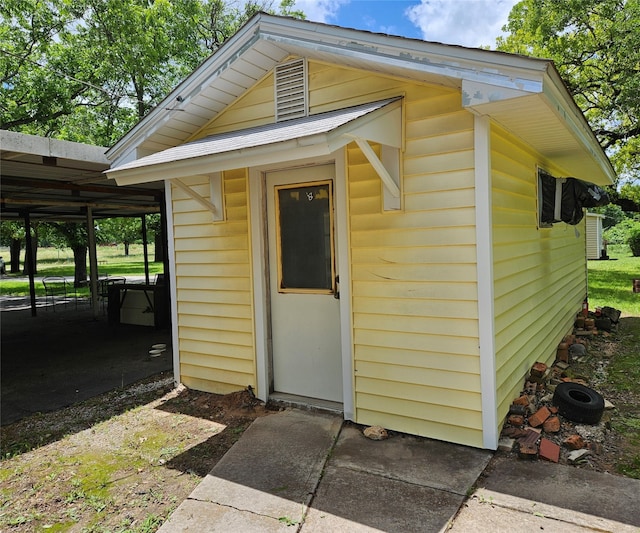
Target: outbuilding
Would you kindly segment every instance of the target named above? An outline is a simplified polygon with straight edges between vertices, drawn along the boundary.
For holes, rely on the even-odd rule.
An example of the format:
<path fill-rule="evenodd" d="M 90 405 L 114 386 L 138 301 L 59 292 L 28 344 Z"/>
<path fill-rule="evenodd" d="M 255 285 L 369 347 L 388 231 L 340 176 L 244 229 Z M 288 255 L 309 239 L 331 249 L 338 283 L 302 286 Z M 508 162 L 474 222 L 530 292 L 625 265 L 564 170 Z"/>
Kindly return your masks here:
<path fill-rule="evenodd" d="M 106 153 L 113 165 L 108 175 L 122 185 L 164 180 L 168 212 L 175 380 L 193 388 L 224 394 L 250 385 L 260 399 L 276 398 L 338 408 L 351 421 L 482 448 L 496 449 L 501 423 L 532 362 L 553 360 L 558 342 L 568 333 L 586 295 L 585 234 L 562 223 L 541 223 L 540 176 L 576 177 L 601 186 L 613 182 L 614 170 L 550 61 L 372 33 L 260 13 L 185 80 L 164 101 Z"/>
<path fill-rule="evenodd" d="M 603 232 L 603 220 L 606 216 L 598 213 L 586 213 L 586 253 L 587 259 L 592 259 L 590 260 L 607 258 L 606 246 L 604 241 Z"/>

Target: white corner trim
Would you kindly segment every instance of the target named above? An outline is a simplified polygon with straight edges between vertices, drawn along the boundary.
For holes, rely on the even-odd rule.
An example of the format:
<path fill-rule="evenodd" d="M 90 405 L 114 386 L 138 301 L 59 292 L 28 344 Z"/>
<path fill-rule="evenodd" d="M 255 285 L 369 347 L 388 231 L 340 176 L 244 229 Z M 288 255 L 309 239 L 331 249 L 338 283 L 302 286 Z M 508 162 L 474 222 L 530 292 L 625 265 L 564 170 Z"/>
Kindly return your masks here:
<path fill-rule="evenodd" d="M 168 283 L 170 291 L 171 330 L 174 380 L 176 384 L 180 384 L 180 360 L 178 331 L 177 280 L 176 275 L 175 252 L 173 221 L 172 196 L 172 190 L 170 181 L 165 179 L 165 200 L 168 255 L 169 270 Z"/>
<path fill-rule="evenodd" d="M 263 199 L 263 173 L 258 169 L 250 167 L 248 176 L 249 218 L 251 257 L 252 261 L 251 268 L 252 272 L 255 346 L 255 360 L 257 391 L 257 397 L 266 403 L 270 390 L 269 374 L 270 376 L 269 360 L 267 294 L 267 284 L 265 270 L 266 247 L 265 238 L 265 209 Z"/>
<path fill-rule="evenodd" d="M 351 284 L 351 277 L 349 245 L 348 195 L 345 148 L 335 151 L 335 205 L 337 229 L 336 236 L 336 244 L 338 259 L 338 273 L 340 281 L 340 315 L 343 391 L 343 415 L 346 420 L 355 421 L 355 404 L 353 358 L 352 325 L 351 296 L 350 290 Z"/>
<path fill-rule="evenodd" d="M 483 448 L 493 450 L 497 449 L 498 433 L 496 376 L 494 304 L 492 217 L 492 197 L 490 123 L 489 117 L 475 115 L 474 120 L 474 145 L 476 224 L 477 276 L 480 366 L 481 397 L 483 440 Z"/>

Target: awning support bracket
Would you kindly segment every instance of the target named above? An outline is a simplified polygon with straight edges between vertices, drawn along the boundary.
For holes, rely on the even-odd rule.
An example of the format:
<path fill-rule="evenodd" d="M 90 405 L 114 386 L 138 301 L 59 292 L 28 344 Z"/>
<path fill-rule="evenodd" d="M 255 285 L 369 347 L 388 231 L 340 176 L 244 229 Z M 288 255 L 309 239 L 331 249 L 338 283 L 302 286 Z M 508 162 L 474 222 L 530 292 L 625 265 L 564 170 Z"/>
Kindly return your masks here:
<path fill-rule="evenodd" d="M 169 181 L 179 189 L 188 195 L 201 205 L 212 213 L 215 219 L 217 219 L 219 212 L 218 208 L 212 203 L 203 196 L 199 194 L 179 179 L 178 178 L 174 178 Z"/>
<path fill-rule="evenodd" d="M 400 188 L 382 162 L 377 156 L 373 149 L 368 142 L 368 141 L 359 137 L 354 137 L 355 141 L 382 181 L 385 187 L 394 198 L 400 198 Z"/>

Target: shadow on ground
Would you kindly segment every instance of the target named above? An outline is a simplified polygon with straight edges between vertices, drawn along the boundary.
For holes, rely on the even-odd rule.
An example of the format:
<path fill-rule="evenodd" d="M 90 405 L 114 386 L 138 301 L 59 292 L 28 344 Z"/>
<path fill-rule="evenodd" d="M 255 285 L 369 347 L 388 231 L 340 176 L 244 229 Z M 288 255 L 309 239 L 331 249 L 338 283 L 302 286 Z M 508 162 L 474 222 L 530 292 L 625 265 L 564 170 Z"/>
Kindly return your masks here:
<path fill-rule="evenodd" d="M 15 306 L 15 301 L 3 298 L 0 316 L 1 332 L 1 400 L 2 404 L 1 423 L 5 425 L 34 414 L 54 411 L 117 388 L 123 388 L 130 384 L 158 373 L 171 371 L 172 363 L 170 330 L 131 325 L 108 324 L 105 313 L 95 319 L 86 301 L 78 303 L 72 302 L 54 307 L 40 307 L 35 317 L 31 316 L 31 310 Z M 149 351 L 152 344 L 165 344 L 167 348 L 159 357 L 151 357 Z"/>

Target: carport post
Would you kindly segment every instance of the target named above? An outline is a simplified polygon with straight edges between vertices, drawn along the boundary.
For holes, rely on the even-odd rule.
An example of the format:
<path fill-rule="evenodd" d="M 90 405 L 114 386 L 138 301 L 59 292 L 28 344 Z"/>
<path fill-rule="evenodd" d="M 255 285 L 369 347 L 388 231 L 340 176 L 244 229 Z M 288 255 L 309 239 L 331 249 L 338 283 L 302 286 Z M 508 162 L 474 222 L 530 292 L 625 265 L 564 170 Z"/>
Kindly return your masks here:
<path fill-rule="evenodd" d="M 90 283 L 91 302 L 92 306 L 93 316 L 97 321 L 99 315 L 98 294 L 97 269 L 97 256 L 94 224 L 91 207 L 87 207 L 87 227 L 89 251 Z"/>
<path fill-rule="evenodd" d="M 142 236 L 143 242 L 144 263 L 145 277 L 145 281 L 146 285 L 150 285 L 149 272 L 148 250 L 147 231 L 146 220 L 146 216 L 144 213 L 141 217 Z"/>
<path fill-rule="evenodd" d="M 28 271 L 30 292 L 31 314 L 34 318 L 36 315 L 36 304 L 35 283 L 34 279 L 35 271 L 35 264 L 32 243 L 30 220 L 30 215 L 27 210 L 24 215 L 25 233 L 26 242 L 25 259 Z"/>

